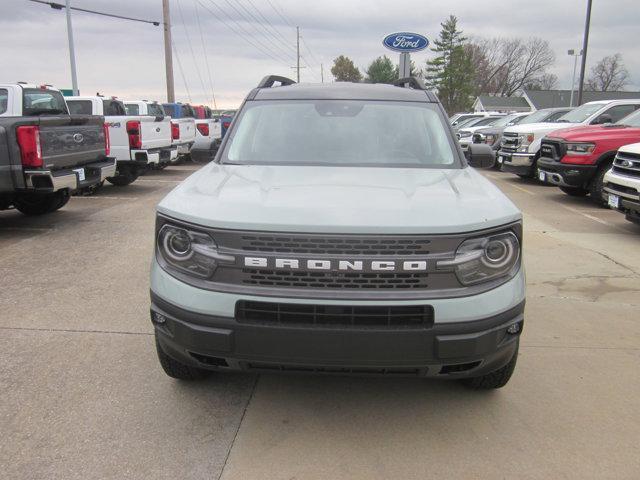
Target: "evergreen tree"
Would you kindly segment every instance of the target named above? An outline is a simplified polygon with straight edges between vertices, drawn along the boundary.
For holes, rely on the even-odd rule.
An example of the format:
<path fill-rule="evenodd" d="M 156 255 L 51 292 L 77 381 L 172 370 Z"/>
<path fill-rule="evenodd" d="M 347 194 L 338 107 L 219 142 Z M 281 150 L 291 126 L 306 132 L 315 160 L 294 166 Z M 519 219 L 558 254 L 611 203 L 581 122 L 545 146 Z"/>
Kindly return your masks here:
<path fill-rule="evenodd" d="M 427 85 L 436 91 L 445 109 L 449 114 L 461 111 L 468 111 L 472 104 L 472 97 L 474 86 L 474 78 L 473 67 L 470 56 L 464 47 L 466 39 L 458 28 L 456 16 L 451 15 L 442 25 L 442 29 L 437 40 L 434 41 L 435 48 L 431 50 L 439 55 L 432 60 L 428 60 L 425 75 Z"/>
<path fill-rule="evenodd" d="M 375 59 L 368 67 L 366 71 L 366 76 L 365 80 L 370 83 L 393 83 L 397 78 L 397 73 L 393 63 L 390 58 L 385 55 Z"/>

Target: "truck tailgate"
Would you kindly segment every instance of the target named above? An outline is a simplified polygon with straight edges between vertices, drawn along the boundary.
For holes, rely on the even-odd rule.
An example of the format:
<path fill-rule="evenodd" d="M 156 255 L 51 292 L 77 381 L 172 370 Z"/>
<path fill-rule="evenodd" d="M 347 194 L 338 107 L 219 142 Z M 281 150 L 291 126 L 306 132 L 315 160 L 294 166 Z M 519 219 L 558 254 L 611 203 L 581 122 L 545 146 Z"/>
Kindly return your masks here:
<path fill-rule="evenodd" d="M 141 129 L 142 149 L 146 150 L 170 147 L 172 143 L 171 126 L 171 122 L 169 118 L 159 119 L 156 117 L 140 117 L 141 125 Z"/>
<path fill-rule="evenodd" d="M 175 122 L 176 120 L 179 124 L 180 134 L 180 138 L 177 143 L 191 142 L 195 141 L 196 134 L 195 129 L 195 120 L 191 118 L 182 118 L 184 119 L 172 120 Z"/>
<path fill-rule="evenodd" d="M 102 117 L 85 115 L 73 115 L 71 116 L 60 116 L 50 117 L 42 116 L 37 118 L 27 117 L 27 124 L 38 124 L 40 128 L 40 141 L 44 167 L 53 170 L 78 166 L 105 159 L 105 137 Z"/>

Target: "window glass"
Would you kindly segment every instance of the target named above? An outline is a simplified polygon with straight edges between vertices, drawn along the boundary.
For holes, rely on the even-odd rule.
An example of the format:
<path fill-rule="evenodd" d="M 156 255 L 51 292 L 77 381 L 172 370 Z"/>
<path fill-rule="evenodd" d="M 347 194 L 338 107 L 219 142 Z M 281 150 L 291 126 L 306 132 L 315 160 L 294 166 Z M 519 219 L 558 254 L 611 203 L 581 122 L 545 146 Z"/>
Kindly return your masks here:
<path fill-rule="evenodd" d="M 129 115 L 133 115 L 135 116 L 140 115 L 140 109 L 138 104 L 130 103 L 126 103 L 125 106 L 126 114 Z"/>
<path fill-rule="evenodd" d="M 32 115 L 44 115 L 48 114 L 52 115 L 67 114 L 68 112 L 67 106 L 61 93 L 57 91 L 44 89 L 23 89 L 23 115 L 27 116 Z"/>
<path fill-rule="evenodd" d="M 248 102 L 242 112 L 225 152 L 223 162 L 245 164 L 326 165 L 334 166 L 451 167 L 457 164 L 445 119 L 434 104 L 406 102 L 374 102 L 330 100 L 300 101 Z"/>
<path fill-rule="evenodd" d="M 104 116 L 122 116 L 126 115 L 126 111 L 123 102 L 119 101 L 111 99 L 112 100 L 103 100 L 103 106 Z"/>
<path fill-rule="evenodd" d="M 608 109 L 603 113 L 610 115 L 612 119 L 612 122 L 616 122 L 620 120 L 636 110 L 636 105 L 617 105 Z"/>
<path fill-rule="evenodd" d="M 581 123 L 585 121 L 592 115 L 603 107 L 606 104 L 600 103 L 593 104 L 585 104 L 567 113 L 559 118 L 556 122 L 563 123 Z"/>
<path fill-rule="evenodd" d="M 5 113 L 6 111 L 7 113 L 8 103 L 8 90 L 6 89 L 0 89 L 0 115 Z"/>
<path fill-rule="evenodd" d="M 163 108 L 158 104 L 149 104 L 147 105 L 148 113 L 149 115 L 154 116 L 164 116 L 165 114 Z"/>
<path fill-rule="evenodd" d="M 89 100 L 68 100 L 68 107 L 71 114 L 92 115 L 92 102 Z"/>
<path fill-rule="evenodd" d="M 631 126 L 634 127 L 640 127 L 640 110 L 636 109 L 633 113 L 624 117 L 615 123 Z"/>

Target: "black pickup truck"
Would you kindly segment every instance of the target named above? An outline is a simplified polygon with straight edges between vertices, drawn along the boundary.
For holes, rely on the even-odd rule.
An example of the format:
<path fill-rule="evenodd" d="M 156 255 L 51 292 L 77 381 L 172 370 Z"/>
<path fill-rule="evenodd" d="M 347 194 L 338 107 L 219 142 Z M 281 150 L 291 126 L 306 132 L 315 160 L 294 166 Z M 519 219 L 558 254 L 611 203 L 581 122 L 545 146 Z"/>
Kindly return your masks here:
<path fill-rule="evenodd" d="M 70 115 L 65 101 L 60 91 L 47 85 L 39 86 L 20 84 L 0 84 L 0 210 L 14 207 L 24 214 L 35 215 L 53 212 L 66 204 L 74 191 L 98 185 L 115 173 L 115 158 L 109 157 L 109 140 L 103 117 L 87 115 Z"/>

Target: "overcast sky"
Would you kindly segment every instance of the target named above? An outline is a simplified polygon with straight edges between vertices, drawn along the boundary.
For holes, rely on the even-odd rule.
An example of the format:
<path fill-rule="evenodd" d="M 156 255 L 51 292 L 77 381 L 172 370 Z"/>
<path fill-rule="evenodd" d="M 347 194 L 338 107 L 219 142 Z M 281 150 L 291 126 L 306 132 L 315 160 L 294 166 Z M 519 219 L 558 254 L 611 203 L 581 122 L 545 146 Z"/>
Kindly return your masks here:
<path fill-rule="evenodd" d="M 547 39 L 556 54 L 556 62 L 551 71 L 559 76 L 559 88 L 570 88 L 573 60 L 566 53 L 567 49 L 581 47 L 587 0 L 451 0 L 443 1 L 415 0 L 393 1 L 369 0 L 171 0 L 174 45 L 178 55 L 174 61 L 177 100 L 211 104 L 211 82 L 218 108 L 235 108 L 249 90 L 266 74 L 274 73 L 294 77 L 295 47 L 295 24 L 301 27 L 303 63 L 302 81 L 320 81 L 320 63 L 324 63 L 325 82 L 331 80 L 330 69 L 333 58 L 341 54 L 351 57 L 362 71 L 373 58 L 386 53 L 396 61 L 397 54 L 384 49 L 380 41 L 387 34 L 396 31 L 414 31 L 434 40 L 440 29 L 440 23 L 450 14 L 456 15 L 465 34 L 470 36 L 541 37 Z M 162 27 L 73 12 L 73 22 L 80 91 L 85 94 L 101 93 L 127 99 L 140 98 L 166 100 Z M 0 82 L 26 81 L 52 84 L 60 89 L 71 85 L 64 12 L 24 0 L 0 0 Z M 632 79 L 626 90 L 640 90 L 640 56 L 637 51 L 640 34 L 640 12 L 638 0 L 594 0 L 593 5 L 587 69 L 604 56 L 620 52 Z M 162 0 L 72 0 L 73 6 L 159 21 L 162 17 Z M 433 53 L 425 51 L 412 57 L 420 67 Z M 178 64 L 182 65 L 185 81 Z"/>

